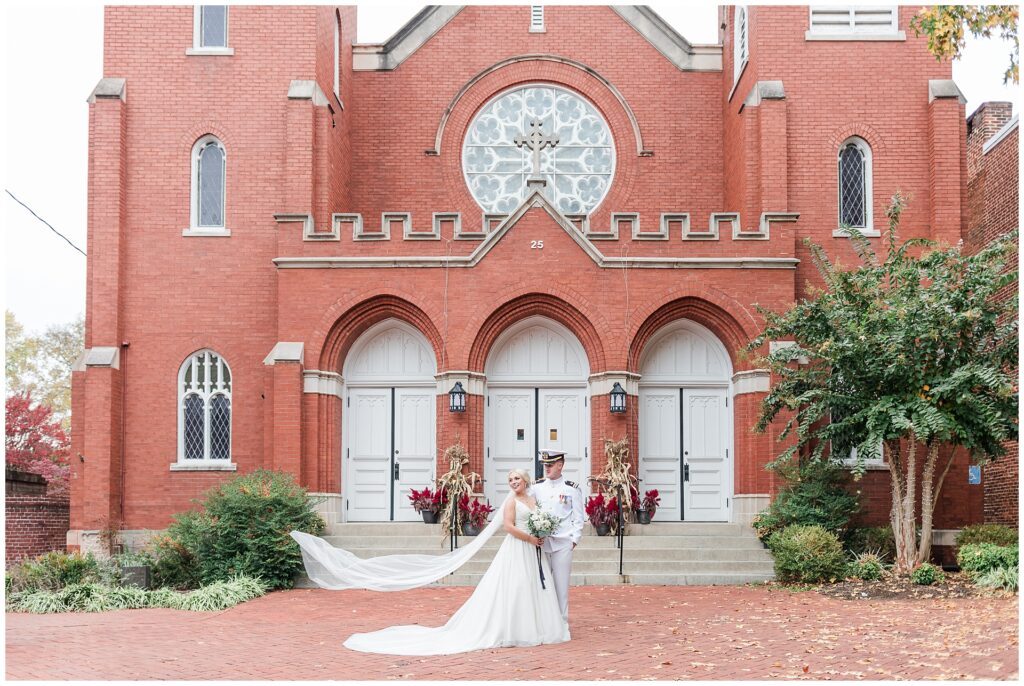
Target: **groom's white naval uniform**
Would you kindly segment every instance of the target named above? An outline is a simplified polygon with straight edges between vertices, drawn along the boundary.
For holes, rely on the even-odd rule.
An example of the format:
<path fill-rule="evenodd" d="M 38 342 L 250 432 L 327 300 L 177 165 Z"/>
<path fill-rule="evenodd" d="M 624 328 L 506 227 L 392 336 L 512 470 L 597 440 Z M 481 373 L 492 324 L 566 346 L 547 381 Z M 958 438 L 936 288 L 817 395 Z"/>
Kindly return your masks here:
<path fill-rule="evenodd" d="M 538 479 L 532 487 L 532 494 L 536 499 L 539 506 L 552 513 L 561 522 L 551 535 L 543 539 L 542 549 L 548 559 L 558 600 L 563 617 L 567 620 L 568 614 L 568 590 L 571 572 L 573 548 L 581 539 L 585 520 L 584 515 L 583 494 L 578 485 L 560 476 L 556 479 Z M 553 451 L 541 451 L 541 463 L 553 462 L 564 458 L 565 453 Z"/>

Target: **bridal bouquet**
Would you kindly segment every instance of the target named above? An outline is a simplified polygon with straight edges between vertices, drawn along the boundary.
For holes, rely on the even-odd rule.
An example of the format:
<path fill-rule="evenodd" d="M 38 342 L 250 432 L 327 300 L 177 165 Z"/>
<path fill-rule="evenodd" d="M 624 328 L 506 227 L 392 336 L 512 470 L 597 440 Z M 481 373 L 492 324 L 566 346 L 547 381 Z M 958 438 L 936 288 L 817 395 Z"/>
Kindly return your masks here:
<path fill-rule="evenodd" d="M 527 530 L 531 535 L 541 539 L 545 538 L 550 535 L 559 525 L 559 520 L 551 513 L 541 507 L 537 507 L 529 516 L 527 520 Z M 538 546 L 537 551 L 539 574 L 542 588 L 546 588 L 541 559 L 541 550 Z"/>

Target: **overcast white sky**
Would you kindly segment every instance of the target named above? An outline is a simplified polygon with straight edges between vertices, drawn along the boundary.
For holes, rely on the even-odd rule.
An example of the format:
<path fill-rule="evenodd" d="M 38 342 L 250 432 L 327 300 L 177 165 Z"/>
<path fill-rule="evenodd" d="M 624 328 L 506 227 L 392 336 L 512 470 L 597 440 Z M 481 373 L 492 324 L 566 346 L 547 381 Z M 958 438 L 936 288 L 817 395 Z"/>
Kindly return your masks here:
<path fill-rule="evenodd" d="M 4 79 L 6 134 L 0 146 L 0 155 L 7 162 L 4 187 L 84 250 L 86 246 L 88 112 L 85 100 L 102 75 L 102 6 L 97 4 L 5 4 Z M 85 258 L 4 193 L 5 288 L 4 303 L 30 331 L 41 331 L 50 325 L 68 322 L 85 310 Z M 1000 40 L 978 41 L 970 39 L 964 60 L 954 64 L 954 78 L 968 98 L 968 114 L 985 100 L 1010 100 L 1018 110 L 1019 89 L 1002 86 L 1001 75 L 1007 64 L 1009 47 Z M 716 5 L 709 3 L 651 5 L 692 43 L 716 43 Z M 358 42 L 383 42 L 423 5 L 407 4 L 359 4 Z"/>

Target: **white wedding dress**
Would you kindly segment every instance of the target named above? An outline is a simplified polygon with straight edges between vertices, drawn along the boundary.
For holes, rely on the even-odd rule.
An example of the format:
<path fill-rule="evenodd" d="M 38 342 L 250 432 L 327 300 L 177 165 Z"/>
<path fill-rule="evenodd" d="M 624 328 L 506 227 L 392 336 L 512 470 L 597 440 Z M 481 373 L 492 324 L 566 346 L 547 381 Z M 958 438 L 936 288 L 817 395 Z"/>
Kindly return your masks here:
<path fill-rule="evenodd" d="M 437 627 L 410 625 L 394 626 L 370 633 L 356 633 L 344 642 L 345 646 L 356 651 L 397 655 L 443 655 L 490 648 L 525 646 L 564 642 L 570 639 L 568 624 L 562 617 L 546 557 L 541 555 L 546 588 L 542 588 L 539 575 L 537 548 L 511 535 L 507 535 L 473 593 L 462 606 L 444 625 Z M 515 523 L 517 528 L 526 532 L 526 520 L 531 511 L 523 503 L 515 501 Z"/>

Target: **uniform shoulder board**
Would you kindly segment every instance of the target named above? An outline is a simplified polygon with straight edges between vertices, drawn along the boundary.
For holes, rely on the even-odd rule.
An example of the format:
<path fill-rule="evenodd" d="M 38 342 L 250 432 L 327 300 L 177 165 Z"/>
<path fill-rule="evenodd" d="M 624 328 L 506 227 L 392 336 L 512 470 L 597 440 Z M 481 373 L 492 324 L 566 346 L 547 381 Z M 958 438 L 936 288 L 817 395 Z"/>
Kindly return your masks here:
<path fill-rule="evenodd" d="M 537 479 L 533 482 L 536 484 L 545 482 L 547 480 L 544 478 L 539 478 L 541 479 Z"/>
<path fill-rule="evenodd" d="M 580 488 L 578 484 L 572 481 L 566 479 L 565 483 L 571 487 L 578 489 Z"/>

